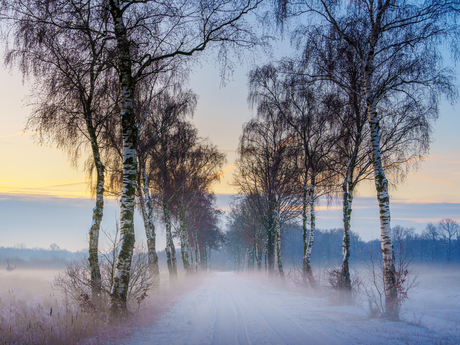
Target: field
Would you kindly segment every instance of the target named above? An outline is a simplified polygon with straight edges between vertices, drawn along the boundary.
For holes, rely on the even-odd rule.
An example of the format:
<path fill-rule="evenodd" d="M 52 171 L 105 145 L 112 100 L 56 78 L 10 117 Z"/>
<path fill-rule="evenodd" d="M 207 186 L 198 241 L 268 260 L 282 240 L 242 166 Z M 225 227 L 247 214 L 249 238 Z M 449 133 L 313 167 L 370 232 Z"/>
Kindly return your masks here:
<path fill-rule="evenodd" d="M 316 291 L 298 286 L 289 280 L 284 284 L 267 280 L 265 276 L 228 272 L 214 272 L 192 279 L 181 275 L 177 285 L 170 286 L 166 272 L 162 272 L 161 285 L 133 315 L 127 324 L 109 324 L 107 316 L 93 314 L 82 309 L 80 305 L 52 288 L 51 284 L 57 271 L 21 270 L 0 273 L 0 326 L 1 342 L 8 344 L 69 344 L 73 343 L 90 344 L 149 344 L 153 341 L 158 344 L 304 344 L 306 340 L 311 344 L 458 344 L 460 337 L 460 269 L 419 266 L 415 269 L 418 273 L 418 285 L 409 292 L 409 296 L 401 310 L 401 322 L 392 322 L 370 317 L 367 294 L 362 291 L 356 296 L 354 305 L 339 305 L 334 293 L 324 287 Z"/>

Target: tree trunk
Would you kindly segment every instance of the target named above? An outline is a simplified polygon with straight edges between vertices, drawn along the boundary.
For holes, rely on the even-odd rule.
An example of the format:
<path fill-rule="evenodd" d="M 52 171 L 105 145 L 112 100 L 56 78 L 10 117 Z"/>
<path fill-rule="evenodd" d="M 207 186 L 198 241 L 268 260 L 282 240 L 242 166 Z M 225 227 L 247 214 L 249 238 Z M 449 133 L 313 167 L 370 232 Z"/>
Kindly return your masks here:
<path fill-rule="evenodd" d="M 189 232 L 187 232 L 187 246 L 190 260 L 189 267 L 189 272 L 192 273 L 195 271 L 195 264 L 193 256 L 192 245 Z M 193 240 L 193 235 L 192 238 Z"/>
<path fill-rule="evenodd" d="M 202 246 L 202 251 L 203 251 L 201 255 L 202 262 L 201 263 L 201 268 L 202 270 L 207 271 L 208 267 L 207 262 L 207 246 L 205 243 L 203 247 Z"/>
<path fill-rule="evenodd" d="M 360 133 L 357 133 L 355 140 L 355 146 L 347 168 L 343 183 L 342 182 L 343 196 L 343 219 L 344 231 L 342 249 L 342 260 L 341 273 L 339 285 L 345 294 L 345 299 L 350 302 L 351 294 L 351 281 L 349 268 L 350 246 L 351 216 L 352 211 L 353 193 L 354 188 L 353 179 L 353 172 L 356 162 L 359 147 L 360 137 Z"/>
<path fill-rule="evenodd" d="M 211 253 L 212 250 L 209 246 L 208 251 L 208 257 L 207 262 L 209 265 L 209 269 L 211 272 L 212 268 L 211 255 Z"/>
<path fill-rule="evenodd" d="M 166 246 L 165 250 L 167 258 L 167 265 L 168 267 L 170 280 L 173 280 L 177 278 L 177 263 L 175 254 L 175 248 L 172 236 L 172 228 L 169 209 L 166 201 L 166 197 L 167 196 L 163 195 L 163 211 L 165 224 L 166 236 Z"/>
<path fill-rule="evenodd" d="M 195 226 L 194 237 L 195 254 L 196 268 L 196 272 L 199 272 L 201 269 L 201 263 L 200 250 L 198 242 L 198 230 Z"/>
<path fill-rule="evenodd" d="M 134 84 L 132 76 L 130 49 L 130 45 L 123 19 L 123 12 L 121 11 L 119 1 L 113 0 L 109 0 L 110 11 L 114 25 L 117 45 L 118 61 L 118 71 L 120 76 L 120 80 L 122 93 L 122 125 L 123 147 L 123 187 L 120 202 L 120 220 L 121 246 L 116 267 L 117 269 L 111 294 L 112 300 L 112 304 L 111 309 L 113 314 L 127 311 L 127 298 L 131 265 L 135 241 L 133 220 L 137 170 L 136 152 L 137 130 L 133 107 L 134 93 Z"/>
<path fill-rule="evenodd" d="M 344 294 L 344 299 L 349 303 L 351 296 L 351 282 L 349 266 L 350 250 L 350 242 L 351 220 L 353 193 L 352 187 L 349 182 L 350 182 L 347 175 L 345 180 L 342 185 L 343 191 L 343 218 L 344 230 L 342 248 L 342 261 L 340 278 L 339 285 L 340 288 Z"/>
<path fill-rule="evenodd" d="M 312 287 L 316 287 L 316 283 L 313 274 L 310 262 L 311 262 L 311 258 L 312 248 L 314 242 L 314 238 L 316 226 L 315 207 L 314 203 L 315 203 L 314 197 L 315 189 L 315 181 L 316 177 L 314 173 L 312 173 L 310 187 L 308 190 L 308 194 L 310 210 L 310 232 L 307 241 L 307 246 L 306 255 L 304 256 L 304 260 L 303 264 L 304 270 L 303 274 L 306 276 L 309 282 Z"/>
<path fill-rule="evenodd" d="M 257 262 L 257 270 L 260 272 L 262 268 L 262 263 L 263 257 L 262 259 L 263 253 L 263 249 L 259 248 L 259 246 L 256 247 L 257 251 L 257 256 L 256 254 Z"/>
<path fill-rule="evenodd" d="M 277 263 L 279 276 L 283 279 L 285 278 L 282 262 L 281 247 L 281 230 L 279 224 L 277 227 L 276 235 Z"/>
<path fill-rule="evenodd" d="M 159 269 L 158 258 L 156 250 L 156 240 L 155 225 L 153 219 L 153 207 L 150 195 L 149 187 L 149 183 L 147 178 L 144 164 L 140 164 L 139 170 L 142 170 L 139 172 L 138 187 L 138 191 L 146 235 L 147 241 L 148 258 L 149 274 L 155 281 L 157 285 L 159 282 Z M 141 183 L 141 176 L 142 174 L 143 189 Z M 141 163 L 141 159 L 139 157 L 139 163 Z"/>
<path fill-rule="evenodd" d="M 387 317 L 392 320 L 399 320 L 399 305 L 397 293 L 396 282 L 394 258 L 390 235 L 390 212 L 388 188 L 388 183 L 383 168 L 380 151 L 379 122 L 375 104 L 368 104 L 368 115 L 371 131 L 372 155 L 376 190 L 380 213 L 381 247 L 383 259 L 384 286 L 385 290 L 385 312 Z M 366 88 L 370 95 L 370 89 L 368 82 Z"/>
<path fill-rule="evenodd" d="M 276 229 L 275 210 L 274 203 L 272 200 L 270 203 L 270 208 L 268 216 L 268 220 L 267 243 L 267 253 L 268 269 L 268 273 L 271 277 L 274 273 L 275 267 L 275 239 L 276 241 L 275 235 Z"/>
<path fill-rule="evenodd" d="M 309 267 L 308 257 L 307 252 L 308 254 L 308 228 L 307 224 L 308 222 L 308 218 L 307 207 L 309 202 L 308 199 L 307 176 L 304 180 L 303 193 L 302 218 L 303 245 L 303 249 L 302 272 L 302 278 L 305 285 L 308 280 L 308 276 L 311 271 L 311 267 Z"/>
<path fill-rule="evenodd" d="M 181 256 L 183 263 L 184 268 L 187 273 L 190 273 L 190 260 L 189 256 L 188 237 L 188 231 L 185 222 L 185 212 L 181 210 L 180 213 L 180 218 L 179 220 L 180 224 L 180 228 L 181 250 Z"/>
<path fill-rule="evenodd" d="M 105 168 L 100 159 L 100 155 L 95 132 L 89 118 L 86 118 L 90 138 L 94 161 L 96 168 L 97 175 L 96 196 L 96 204 L 93 210 L 92 225 L 89 231 L 89 263 L 91 275 L 92 299 L 96 304 L 99 299 L 102 290 L 100 269 L 98 259 L 98 246 L 100 226 L 103 217 L 104 199 L 103 195 L 104 193 L 104 172 Z"/>

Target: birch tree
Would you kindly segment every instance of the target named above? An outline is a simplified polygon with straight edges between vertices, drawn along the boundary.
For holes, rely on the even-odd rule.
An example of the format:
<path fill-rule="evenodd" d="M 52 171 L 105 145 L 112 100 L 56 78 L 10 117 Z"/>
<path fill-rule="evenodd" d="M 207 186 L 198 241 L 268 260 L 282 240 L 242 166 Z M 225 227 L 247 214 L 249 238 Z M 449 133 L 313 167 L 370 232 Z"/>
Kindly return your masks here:
<path fill-rule="evenodd" d="M 285 223 L 297 215 L 297 198 L 295 181 L 296 177 L 294 165 L 295 150 L 291 144 L 292 138 L 283 119 L 273 114 L 264 118 L 254 119 L 245 125 L 239 146 L 240 156 L 236 162 L 237 172 L 234 184 L 237 186 L 239 193 L 246 196 L 254 215 L 259 216 L 258 220 L 265 230 L 267 236 L 266 245 L 268 260 L 268 272 L 272 277 L 276 269 L 282 278 L 283 274 L 280 248 L 281 230 Z"/>
<path fill-rule="evenodd" d="M 97 18 L 91 18 L 91 23 L 99 24 L 99 18 L 110 18 L 111 23 L 104 28 L 93 27 L 88 31 L 104 36 L 104 40 L 113 45 L 116 53 L 105 61 L 115 64 L 119 79 L 119 87 L 121 94 L 121 123 L 123 142 L 123 185 L 120 203 L 120 228 L 122 242 L 112 296 L 112 310 L 114 314 L 120 311 L 126 311 L 126 299 L 130 268 L 134 243 L 134 234 L 133 217 L 137 170 L 136 148 L 137 144 L 137 131 L 134 107 L 135 85 L 145 76 L 152 73 L 159 73 L 156 63 L 162 61 L 182 60 L 213 46 L 219 49 L 219 59 L 223 61 L 223 66 L 228 66 L 229 48 L 252 48 L 258 41 L 243 18 L 256 9 L 261 0 L 219 1 L 210 2 L 197 0 L 157 1 L 96 0 L 86 1 L 47 0 L 42 2 L 44 15 L 48 19 L 59 13 L 80 14 L 87 5 L 98 14 Z M 15 15 L 36 16 L 30 11 L 37 2 L 33 0 L 22 0 L 13 2 L 5 1 L 7 5 L 14 5 Z M 70 16 L 57 23 L 59 27 L 72 31 L 80 28 L 80 22 L 71 20 Z"/>
<path fill-rule="evenodd" d="M 198 137 L 196 129 L 190 126 L 182 128 L 183 135 L 179 138 L 177 138 L 180 145 L 174 155 L 174 163 L 169 172 L 173 190 L 173 200 L 176 211 L 175 213 L 179 223 L 180 231 L 181 254 L 184 268 L 187 272 L 192 272 L 191 259 L 191 248 L 187 216 L 190 211 L 191 206 L 201 194 L 210 192 L 210 188 L 212 183 L 220 179 L 220 170 L 225 160 L 225 155 L 219 152 L 208 140 L 204 140 Z"/>
<path fill-rule="evenodd" d="M 438 223 L 439 232 L 440 232 L 442 237 L 446 240 L 447 244 L 446 253 L 447 258 L 447 262 L 450 263 L 451 259 L 452 244 L 452 240 L 457 236 L 460 231 L 460 228 L 456 221 L 455 221 L 451 219 L 447 218 L 442 220 Z"/>
<path fill-rule="evenodd" d="M 249 253 L 248 268 L 253 270 L 255 265 L 258 271 L 261 271 L 262 265 L 263 254 L 265 251 L 266 233 L 258 220 L 261 218 L 253 213 L 260 211 L 250 206 L 252 201 L 247 199 L 252 197 L 248 195 L 243 195 L 236 198 L 231 205 L 231 210 L 228 216 L 231 230 L 232 228 L 239 229 L 241 234 L 241 240 L 247 244 Z"/>
<path fill-rule="evenodd" d="M 422 232 L 422 236 L 428 239 L 431 243 L 431 261 L 434 263 L 437 258 L 437 244 L 439 237 L 439 233 L 438 229 L 435 224 L 431 223 L 428 223 L 426 227 Z"/>
<path fill-rule="evenodd" d="M 103 33 L 108 24 L 108 18 L 93 8 L 93 1 L 82 2 L 73 0 L 65 4 L 51 1 L 35 2 L 22 1 L 12 4 L 10 11 L 14 43 L 6 54 L 6 63 L 19 66 L 23 74 L 34 78 L 34 91 L 32 95 L 33 109 L 27 123 L 27 128 L 37 131 L 37 139 L 43 144 L 49 139 L 68 153 L 72 161 L 76 165 L 82 149 L 89 145 L 92 156 L 88 165 L 96 168 L 96 205 L 93 211 L 92 223 L 89 233 L 89 264 L 91 272 L 92 300 L 96 302 L 101 292 L 101 277 L 98 258 L 98 246 L 100 226 L 103 215 L 104 197 L 105 167 L 102 159 L 107 153 L 107 120 L 114 117 L 115 106 L 113 101 L 116 97 L 118 90 L 112 86 L 116 77 L 104 62 L 112 55 Z M 56 5 L 55 9 L 50 9 L 50 5 Z"/>
<path fill-rule="evenodd" d="M 210 246 L 214 246 L 213 242 L 215 242 L 215 233 L 221 231 L 218 229 L 219 219 L 222 214 L 222 212 L 215 207 L 216 198 L 213 193 L 206 192 L 204 193 L 194 193 L 193 200 L 190 204 L 186 218 L 187 227 L 191 241 L 192 248 L 191 255 L 195 254 L 194 263 L 194 269 L 197 273 L 202 270 L 206 271 L 206 248 Z"/>
<path fill-rule="evenodd" d="M 144 186 L 138 192 L 139 196 L 145 201 L 140 200 L 141 210 L 147 217 L 146 229 L 153 235 L 154 227 L 149 220 L 153 214 L 153 204 L 157 204 L 163 216 L 167 239 L 166 253 L 170 278 L 176 275 L 177 271 L 172 229 L 172 207 L 171 200 L 174 194 L 169 172 L 174 168 L 172 157 L 181 149 L 178 140 L 184 119 L 193 115 L 196 104 L 196 96 L 189 90 L 182 90 L 177 84 L 169 85 L 163 81 L 159 90 L 153 95 L 148 94 L 148 102 L 143 103 L 144 110 L 138 113 L 143 117 L 139 119 L 140 129 L 138 148 L 139 166 L 141 170 L 138 174 L 139 186 Z M 147 198 L 151 198 L 149 206 L 146 202 Z M 153 201 L 150 195 L 156 196 Z M 152 237 L 151 242 L 155 243 Z M 153 256 L 153 246 L 151 252 Z"/>
<path fill-rule="evenodd" d="M 253 70 L 250 74 L 250 100 L 257 108 L 259 114 L 275 112 L 282 117 L 292 132 L 293 144 L 298 147 L 296 170 L 298 171 L 299 191 L 302 201 L 302 220 L 304 255 L 302 265 L 303 278 L 315 287 L 315 283 L 310 263 L 316 225 L 315 205 L 319 197 L 331 191 L 331 179 L 333 175 L 332 171 L 329 167 L 329 159 L 332 153 L 337 137 L 333 114 L 337 113 L 335 96 L 328 93 L 324 85 L 314 85 L 303 76 L 301 70 L 297 70 L 292 63 L 285 63 L 281 66 L 275 66 L 271 64 Z"/>
<path fill-rule="evenodd" d="M 351 283 L 349 269 L 351 219 L 353 196 L 354 191 L 359 182 L 372 176 L 372 152 L 370 142 L 370 131 L 366 114 L 366 102 L 352 90 L 364 90 L 364 80 L 360 70 L 359 60 L 351 47 L 342 40 L 337 32 L 331 28 L 329 35 L 319 36 L 314 34 L 310 35 L 304 49 L 303 58 L 303 63 L 310 66 L 309 76 L 328 79 L 333 75 L 351 88 L 344 88 L 335 83 L 339 94 L 342 109 L 334 114 L 340 126 L 340 139 L 335 147 L 335 152 L 332 158 L 338 175 L 342 176 L 344 237 L 343 239 L 341 276 L 339 284 L 345 290 L 351 291 Z M 418 164 L 421 158 L 428 150 L 431 131 L 429 121 L 431 109 L 419 107 L 411 101 L 403 100 L 399 102 L 382 100 L 379 118 L 380 132 L 380 149 L 383 167 L 386 174 L 392 177 L 390 183 L 395 184 L 403 179 L 408 168 Z"/>
<path fill-rule="evenodd" d="M 196 103 L 195 95 L 189 91 L 182 91 L 172 80 L 171 73 L 154 74 L 143 79 L 138 85 L 136 113 L 138 118 L 139 136 L 137 151 L 138 163 L 137 186 L 139 205 L 144 222 L 148 245 L 150 274 L 159 279 L 159 272 L 158 257 L 156 251 L 156 234 L 154 220 L 154 201 L 151 196 L 151 184 L 155 182 L 150 173 L 154 166 L 163 161 L 167 157 L 161 157 L 153 153 L 159 145 L 165 132 L 167 133 L 177 120 L 192 114 Z M 177 73 L 178 67 L 173 66 L 173 74 Z M 172 230 L 168 226 L 167 233 Z M 172 91 L 175 87 L 176 92 Z"/>

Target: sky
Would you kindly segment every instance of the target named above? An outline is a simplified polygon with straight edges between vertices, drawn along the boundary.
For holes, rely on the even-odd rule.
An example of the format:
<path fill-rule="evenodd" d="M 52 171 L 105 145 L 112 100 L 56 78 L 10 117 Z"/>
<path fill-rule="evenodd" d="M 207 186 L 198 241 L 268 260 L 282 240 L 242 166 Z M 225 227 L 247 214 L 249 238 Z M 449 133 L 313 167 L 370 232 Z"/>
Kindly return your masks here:
<path fill-rule="evenodd" d="M 33 139 L 33 133 L 23 131 L 31 108 L 26 106 L 30 85 L 27 81 L 23 81 L 19 73 L 0 67 L 0 214 L 0 246 L 19 246 L 48 248 L 53 242 L 68 250 L 80 250 L 87 247 L 87 233 L 90 226 L 94 201 L 89 194 L 82 163 L 77 168 L 72 167 L 65 153 L 50 146 L 38 146 Z M 412 226 L 420 233 L 428 222 L 437 222 L 445 217 L 460 221 L 460 134 L 460 104 L 452 105 L 443 101 L 439 119 L 435 125 L 430 153 L 419 166 L 418 170 L 409 172 L 406 179 L 390 192 L 391 198 L 392 225 Z M 218 68 L 210 54 L 206 60 L 202 60 L 191 76 L 190 87 L 199 96 L 197 108 L 193 120 L 201 136 L 208 138 L 228 155 L 222 181 L 213 187 L 218 196 L 218 206 L 225 210 L 235 190 L 230 186 L 239 138 L 244 124 L 254 113 L 247 105 L 247 74 L 253 65 L 251 61 L 236 65 L 235 72 L 223 86 Z M 378 210 L 373 183 L 365 183 L 358 187 L 352 218 L 352 227 L 364 240 L 379 239 Z M 341 211 L 340 200 L 334 200 L 328 205 L 323 201 L 319 206 L 317 228 L 341 228 Z M 108 231 L 114 230 L 118 212 L 117 200 L 107 200 L 102 228 Z M 135 220 L 137 241 L 145 240 L 141 218 L 138 214 Z M 165 248 L 164 234 L 160 225 L 157 246 L 158 251 Z M 266 56 L 260 56 L 257 61 L 267 60 Z"/>

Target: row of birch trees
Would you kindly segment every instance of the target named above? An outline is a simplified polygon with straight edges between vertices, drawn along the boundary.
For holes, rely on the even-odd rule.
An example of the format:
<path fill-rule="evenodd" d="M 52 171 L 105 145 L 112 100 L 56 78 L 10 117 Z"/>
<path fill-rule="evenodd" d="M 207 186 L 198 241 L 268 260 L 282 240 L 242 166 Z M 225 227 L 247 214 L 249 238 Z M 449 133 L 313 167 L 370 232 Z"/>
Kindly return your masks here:
<path fill-rule="evenodd" d="M 6 64 L 17 66 L 34 86 L 31 101 L 34 108 L 26 126 L 37 131 L 38 140 L 45 143 L 50 141 L 69 153 L 74 162 L 90 148 L 86 166 L 92 179 L 96 200 L 89 236 L 89 263 L 91 274 L 92 299 L 96 300 L 101 292 L 101 274 L 99 266 L 99 238 L 105 195 L 111 194 L 120 197 L 120 229 L 121 241 L 111 293 L 111 310 L 114 315 L 127 310 L 128 287 L 135 240 L 133 218 L 136 204 L 142 213 L 148 246 L 149 271 L 152 276 L 158 276 L 158 261 L 155 245 L 154 211 L 159 209 L 166 227 L 168 267 L 171 278 L 177 275 L 177 262 L 173 238 L 174 233 L 179 234 L 184 268 L 190 272 L 206 260 L 206 248 L 212 247 L 212 242 L 219 214 L 214 208 L 210 185 L 220 177 L 218 172 L 225 158 L 209 141 L 198 137 L 196 129 L 187 121 L 196 106 L 196 96 L 183 87 L 196 54 L 213 46 L 223 66 L 227 66 L 233 48 L 241 49 L 259 44 L 244 18 L 259 6 L 260 0 L 216 1 L 195 1 L 77 0 L 13 1 L 3 0 L 1 6 L 7 45 Z"/>
<path fill-rule="evenodd" d="M 341 194 L 343 202 L 343 229 L 342 262 L 338 285 L 345 290 L 351 291 L 349 264 L 352 204 L 354 191 L 358 183 L 365 179 L 374 179 L 379 208 L 385 303 L 385 315 L 391 319 L 399 319 L 398 277 L 391 240 L 389 185 L 397 183 L 404 175 L 408 166 L 415 164 L 428 152 L 432 124 L 439 114 L 438 105 L 443 95 L 453 100 L 456 95 L 453 72 L 442 65 L 441 42 L 453 42 L 457 28 L 456 18 L 459 3 L 455 1 L 430 1 L 412 2 L 395 0 L 345 1 L 307 0 L 295 2 L 278 1 L 277 20 L 284 30 L 295 22 L 292 38 L 297 50 L 295 56 L 255 68 L 249 75 L 249 102 L 256 110 L 257 116 L 245 125 L 240 143 L 235 183 L 240 193 L 230 217 L 231 224 L 240 227 L 256 263 L 261 240 L 265 245 L 269 272 L 283 276 L 280 247 L 282 228 L 289 220 L 297 218 L 302 222 L 304 253 L 302 267 L 304 279 L 315 285 L 310 263 L 315 231 L 315 204 L 320 196 Z M 245 207 L 252 210 L 250 217 L 244 214 Z"/>

